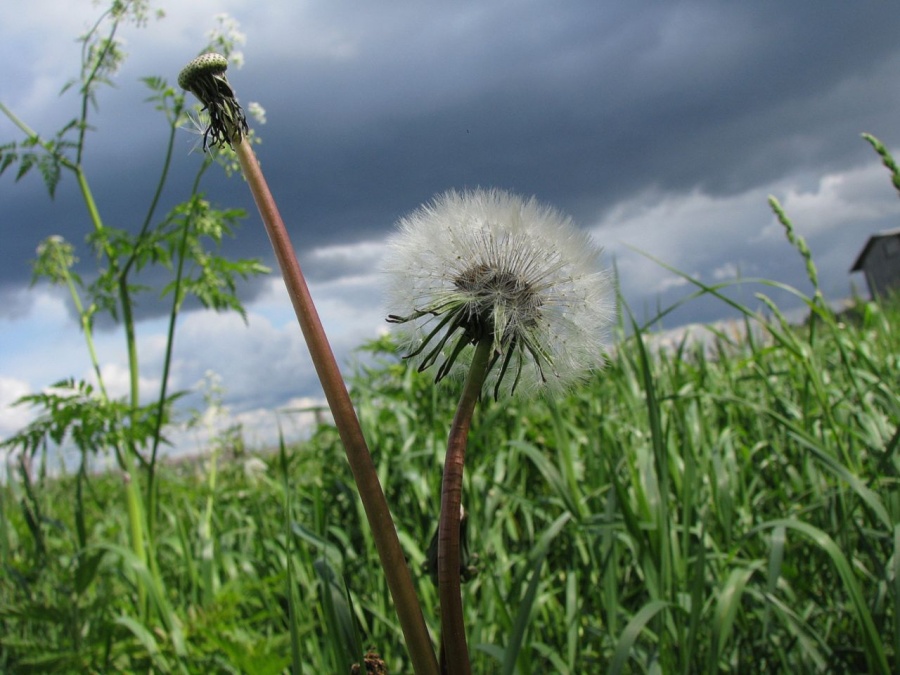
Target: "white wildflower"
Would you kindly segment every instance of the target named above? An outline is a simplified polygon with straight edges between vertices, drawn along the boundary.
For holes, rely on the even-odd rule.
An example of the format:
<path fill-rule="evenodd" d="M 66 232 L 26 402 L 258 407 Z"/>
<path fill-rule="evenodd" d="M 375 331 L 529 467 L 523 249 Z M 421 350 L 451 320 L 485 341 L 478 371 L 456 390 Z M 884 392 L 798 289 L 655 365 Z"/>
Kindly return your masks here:
<path fill-rule="evenodd" d="M 250 101 L 247 109 L 248 113 L 257 123 L 262 125 L 266 124 L 266 109 L 259 103 L 254 101 Z"/>
<path fill-rule="evenodd" d="M 239 69 L 244 65 L 244 54 L 236 48 L 246 43 L 246 35 L 240 28 L 240 24 L 237 20 L 226 13 L 218 13 L 214 18 L 218 25 L 207 33 L 209 44 L 206 51 L 217 52 L 225 56 L 233 66 Z"/>
<path fill-rule="evenodd" d="M 246 477 L 251 484 L 256 485 L 267 474 L 268 468 L 267 464 L 261 459 L 257 457 L 250 457 L 243 462 L 243 471 Z"/>
<path fill-rule="evenodd" d="M 472 355 L 471 345 L 490 338 L 493 350 L 486 383 L 495 393 L 544 390 L 552 394 L 583 378 L 604 364 L 604 349 L 615 311 L 610 276 L 599 268 L 600 249 L 564 215 L 532 198 L 527 200 L 500 190 L 449 191 L 399 221 L 399 232 L 391 239 L 384 266 L 390 277 L 390 322 L 402 324 L 411 357 L 422 371 L 439 362 L 436 380 L 454 372 L 465 372 Z"/>

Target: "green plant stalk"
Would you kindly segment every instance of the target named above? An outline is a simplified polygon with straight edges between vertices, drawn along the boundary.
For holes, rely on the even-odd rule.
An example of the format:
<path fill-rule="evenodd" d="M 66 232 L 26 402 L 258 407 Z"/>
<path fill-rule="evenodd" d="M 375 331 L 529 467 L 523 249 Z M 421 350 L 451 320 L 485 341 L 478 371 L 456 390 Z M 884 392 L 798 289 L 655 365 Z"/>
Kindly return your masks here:
<path fill-rule="evenodd" d="M 122 274 L 119 278 L 119 292 L 129 365 L 130 389 L 130 400 L 133 410 L 139 405 L 138 387 L 139 383 L 139 372 L 137 352 L 137 345 L 131 299 L 127 286 L 127 278 Z M 85 174 L 79 164 L 73 167 L 83 198 L 96 233 L 102 231 L 104 227 Z M 122 470 L 127 472 L 128 468 L 121 451 L 127 449 L 129 457 L 143 463 L 143 459 L 134 447 L 129 443 L 124 444 L 128 447 L 120 449 L 116 454 Z M 105 251 L 110 268 L 118 274 L 118 263 L 112 251 L 107 247 Z M 97 373 L 99 386 L 105 391 L 103 381 L 98 368 Z"/>
<path fill-rule="evenodd" d="M 7 498 L 7 494 L 12 495 L 12 489 L 11 482 L 8 478 L 6 484 L 0 487 L 0 564 L 6 569 L 8 569 L 11 561 L 10 550 L 10 527 L 4 504 Z"/>
<path fill-rule="evenodd" d="M 133 551 L 142 564 L 146 565 L 147 561 L 143 532 L 143 516 L 141 510 L 139 493 L 134 481 L 129 473 L 124 472 L 122 476 L 126 494 L 127 511 Z M 139 577 L 135 579 L 135 584 L 138 588 L 139 600 L 138 604 L 141 615 L 146 620 L 147 602 L 147 590 Z"/>
<path fill-rule="evenodd" d="M 87 120 L 91 95 L 91 89 L 106 54 L 110 49 L 119 24 L 119 19 L 114 19 L 103 51 L 96 60 L 94 67 L 87 76 L 83 78 L 81 90 L 81 110 L 78 128 L 78 140 L 76 144 L 76 157 L 74 162 L 65 159 L 62 164 L 71 169 L 76 175 L 77 181 L 95 231 L 100 233 L 103 229 L 103 223 L 82 167 L 82 161 L 88 125 Z M 130 301 L 124 279 L 120 279 L 120 292 L 123 309 L 123 319 L 127 308 L 130 316 Z M 112 10 L 107 10 L 98 19 L 87 35 L 94 34 L 106 17 L 112 14 Z M 117 271 L 118 265 L 111 249 L 107 247 L 105 251 L 112 270 Z M 87 57 L 85 49 L 89 42 L 85 39 L 82 54 L 82 64 L 86 63 Z M 133 384 L 132 392 L 136 389 Z M 37 135 L 31 131 L 31 135 Z"/>
<path fill-rule="evenodd" d="M 64 278 L 72 300 L 80 320 L 81 325 L 93 370 L 97 378 L 98 386 L 103 397 L 108 401 L 108 396 L 101 373 L 100 366 L 93 338 L 93 332 L 90 317 L 85 311 L 70 271 L 67 266 L 61 263 L 60 267 L 63 271 Z"/>
<path fill-rule="evenodd" d="M 217 462 L 220 450 L 217 446 L 210 457 L 209 464 L 208 493 L 203 517 L 199 530 L 201 550 L 201 570 L 203 585 L 203 607 L 210 607 L 214 601 L 215 593 L 214 557 L 215 545 L 212 534 L 212 519 L 216 493 L 217 471 Z"/>
<path fill-rule="evenodd" d="M 170 310 L 167 330 L 166 347 L 161 378 L 157 416 L 150 457 L 147 469 L 147 481 L 148 522 L 152 541 L 155 537 L 155 530 L 157 510 L 156 462 L 161 436 L 164 409 L 167 392 L 174 345 L 176 321 L 182 304 L 181 292 L 186 256 L 185 250 L 190 225 L 186 220 L 179 245 L 178 259 L 172 305 Z M 199 187 L 200 179 L 212 163 L 207 155 L 195 178 L 191 194 L 196 194 Z M 171 157 L 173 134 L 167 152 L 164 172 L 168 171 Z M 161 192 L 162 184 L 161 182 L 154 197 L 154 206 Z M 134 256 L 126 263 L 126 268 L 133 262 Z M 145 229 L 150 220 L 148 213 Z M 174 123 L 171 128 L 174 135 Z"/>
<path fill-rule="evenodd" d="M 288 603 L 288 610 L 289 630 L 291 641 L 291 658 L 292 672 L 297 673 L 302 672 L 301 644 L 297 620 L 299 600 L 298 595 L 299 585 L 294 579 L 294 536 L 292 532 L 293 512 L 290 484 L 290 476 L 284 437 L 279 427 L 279 451 L 283 496 L 282 508 L 286 551 L 286 578 L 285 593 Z"/>
<path fill-rule="evenodd" d="M 133 414 L 139 406 L 139 370 L 136 332 L 133 311 L 133 304 L 130 299 L 130 295 L 127 285 L 127 276 L 122 273 L 119 277 L 119 287 L 122 309 L 122 315 L 126 338 L 129 366 L 130 388 L 129 398 Z M 132 447 L 134 456 L 143 461 L 136 449 Z"/>
<path fill-rule="evenodd" d="M 406 561 L 389 508 L 355 411 L 311 297 L 284 224 L 250 144 L 238 136 L 233 146 L 267 231 L 303 334 L 338 430 L 362 501 L 390 591 L 393 598 L 415 672 L 421 674 L 438 672 L 437 661 Z"/>
<path fill-rule="evenodd" d="M 126 499 L 131 531 L 132 547 L 135 554 L 151 571 L 155 583 L 161 584 L 154 554 L 148 555 L 144 539 L 144 514 L 141 504 L 141 496 L 129 472 L 129 462 L 137 462 L 140 466 L 147 463 L 122 433 L 120 442 L 123 447 L 116 449 L 116 454 L 126 486 Z M 119 296 L 125 333 L 129 365 L 130 389 L 130 400 L 133 411 L 139 406 L 139 370 L 133 309 L 127 282 L 127 273 L 120 273 L 118 262 L 110 247 L 106 246 L 104 251 L 111 269 L 118 277 Z M 82 120 L 77 149 L 77 159 L 75 163 L 67 161 L 63 164 L 74 172 L 92 224 L 96 232 L 102 232 L 104 225 L 81 163 L 88 106 L 90 80 L 96 75 L 93 71 L 82 89 Z M 147 607 L 146 591 L 138 580 L 141 612 Z M 98 369 L 98 383 L 103 390 L 103 382 Z M 149 540 L 148 544 L 152 547 L 153 543 Z"/>
<path fill-rule="evenodd" d="M 81 164 L 85 145 L 91 89 L 120 23 L 119 18 L 114 18 L 103 53 L 96 59 L 93 69 L 82 79 L 80 120 L 75 162 L 69 166 L 74 172 L 92 223 L 96 232 L 103 231 L 103 223 Z M 130 385 L 129 397 L 133 416 L 139 405 L 139 364 L 133 307 L 128 286 L 128 275 L 135 258 L 133 253 L 121 269 L 111 247 L 105 246 L 105 252 L 111 271 L 118 277 L 118 288 L 128 357 Z M 123 435 L 124 447 L 116 453 L 121 469 L 127 472 L 129 468 L 125 462 L 136 462 L 148 470 L 147 497 L 149 507 L 143 517 L 147 517 L 148 543 L 152 551 L 155 514 L 155 505 L 153 494 L 155 487 L 153 469 L 130 442 Z M 156 207 L 168 173 L 173 149 L 176 126 L 173 122 L 170 126 L 170 133 L 162 173 L 139 236 L 144 236 Z M 157 573 L 154 554 L 149 558 L 138 550 L 138 541 L 134 540 L 135 552 Z M 96 32 L 101 24 L 113 11 L 108 9 L 91 28 L 90 33 Z M 105 390 L 98 367 L 97 376 L 101 389 Z M 86 63 L 86 55 L 83 50 L 82 63 Z M 122 450 L 126 451 L 129 458 L 123 457 Z"/>
<path fill-rule="evenodd" d="M 99 28 L 108 17 L 115 16 L 113 6 L 102 13 L 82 40 L 82 54 L 81 58 L 82 66 L 81 109 L 78 139 L 76 147 L 76 164 L 80 166 L 84 150 L 86 135 L 88 128 L 87 119 L 92 86 L 97 79 L 97 75 L 114 43 L 114 38 L 119 26 L 120 18 L 113 18 L 109 32 L 106 38 L 102 52 L 95 59 L 94 66 L 86 76 L 84 76 L 84 65 L 88 62 L 89 44 L 92 36 L 99 32 Z"/>
<path fill-rule="evenodd" d="M 4 105 L 0 104 L 0 110 L 27 136 L 49 152 L 58 155 L 61 165 L 73 172 L 95 232 L 101 232 L 104 226 L 85 173 L 80 163 L 84 140 L 83 132 L 79 137 L 77 153 L 78 161 L 73 162 L 53 149 L 52 145 L 40 138 L 39 134 L 18 118 Z M 138 369 L 137 348 L 131 299 L 128 291 L 126 278 L 123 274 L 119 279 L 119 293 L 126 336 L 131 384 L 130 393 L 132 406 L 136 409 L 138 402 Z M 133 446 L 126 442 L 123 434 L 121 440 L 122 447 L 115 448 L 115 453 L 120 469 L 125 473 L 128 486 L 126 498 L 129 516 L 133 511 L 132 499 L 137 499 L 140 505 L 140 496 L 133 493 L 133 484 L 128 476 L 129 460 L 144 463 L 143 459 Z M 106 390 L 93 347 L 92 334 L 86 330 L 85 334 L 94 365 L 100 391 L 105 395 Z M 148 561 L 141 531 L 141 538 L 134 538 L 135 531 L 132 523 L 132 549 L 144 562 Z M 81 127 L 86 129 L 87 101 L 89 94 L 88 82 L 82 90 L 83 101 Z M 104 250 L 111 270 L 118 275 L 118 263 L 111 249 L 107 246 Z M 80 312 L 83 327 L 87 328 L 84 313 Z"/>
<path fill-rule="evenodd" d="M 89 31 L 88 36 L 95 34 L 104 20 L 110 16 L 114 17 L 102 51 L 97 57 L 90 72 L 82 77 L 81 96 L 81 105 L 75 161 L 70 166 L 76 174 L 83 198 L 96 232 L 100 232 L 103 228 L 102 221 L 82 167 L 82 162 L 88 125 L 87 121 L 92 87 L 97 80 L 98 73 L 113 43 L 113 39 L 119 27 L 120 21 L 111 7 L 101 15 Z M 133 307 L 127 283 L 127 269 L 120 273 L 118 263 L 111 249 L 107 247 L 105 251 L 111 269 L 118 278 L 119 292 L 129 365 L 130 389 L 129 395 L 133 415 L 139 404 L 139 371 Z M 132 458 L 143 464 L 144 460 L 130 442 L 126 444 Z M 84 38 L 82 52 L 82 64 L 87 63 L 89 38 Z"/>
<path fill-rule="evenodd" d="M 451 675 L 465 675 L 471 672 L 464 625 L 460 583 L 460 507 L 466 447 L 474 409 L 482 390 L 492 351 L 492 339 L 488 337 L 478 341 L 470 368 L 468 372 L 449 436 L 441 488 L 441 508 L 438 537 L 438 576 L 442 637 L 442 663 L 446 658 L 447 672 Z"/>

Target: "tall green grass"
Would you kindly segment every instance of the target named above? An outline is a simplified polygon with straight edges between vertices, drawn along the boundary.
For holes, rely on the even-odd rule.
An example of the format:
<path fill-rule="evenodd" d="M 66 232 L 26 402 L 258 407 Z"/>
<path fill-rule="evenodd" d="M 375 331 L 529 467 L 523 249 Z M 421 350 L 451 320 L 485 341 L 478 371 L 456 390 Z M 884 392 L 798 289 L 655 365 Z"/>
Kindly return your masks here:
<path fill-rule="evenodd" d="M 896 302 L 860 303 L 853 314 L 834 316 L 816 294 L 803 298 L 811 318 L 795 327 L 761 294 L 765 316 L 733 303 L 743 318 L 729 325 L 708 328 L 707 340 L 680 339 L 668 345 L 624 315 L 619 342 L 606 370 L 563 400 L 483 402 L 473 425 L 463 498 L 477 573 L 462 589 L 475 673 L 896 672 L 900 665 L 900 490 L 900 308 Z M 29 477 L 24 473 L 0 488 L 0 669 L 12 672 L 283 672 L 292 666 L 306 673 L 346 672 L 371 647 L 384 656 L 391 673 L 409 672 L 395 613 L 335 429 L 321 425 L 308 443 L 263 456 L 266 475 L 245 475 L 242 459 L 167 467 L 161 475 L 156 552 L 160 585 L 129 548 L 128 515 L 121 508 L 121 476 Z M 421 569 L 437 523 L 441 464 L 456 393 L 399 364 L 388 338 L 368 345 L 369 357 L 351 386 L 412 569 Z M 417 581 L 430 628 L 437 633 L 437 592 L 425 570 Z M 698 285 L 698 293 L 725 296 L 722 288 Z M 75 490 L 81 490 L 83 512 L 72 512 Z"/>
<path fill-rule="evenodd" d="M 563 401 L 484 403 L 473 427 L 464 497 L 479 573 L 463 588 L 475 672 L 890 672 L 898 666 L 900 503 L 898 484 L 900 317 L 897 307 L 864 304 L 852 320 L 839 321 L 810 300 L 815 321 L 800 327 L 752 315 L 698 343 L 685 339 L 665 349 L 643 330 L 621 340 L 607 370 Z M 139 562 L 128 550 L 127 515 L 119 509 L 120 478 L 92 476 L 83 485 L 87 547 L 82 550 L 70 508 L 77 477 L 10 482 L 2 490 L 1 666 L 14 672 L 139 670 L 280 673 L 292 663 L 291 636 L 304 672 L 343 672 L 363 648 L 377 648 L 393 672 L 406 672 L 400 633 L 336 433 L 322 426 L 308 443 L 268 457 L 265 477 L 245 477 L 240 461 L 220 463 L 214 482 L 204 464 L 168 469 L 161 483 L 158 564 L 169 597 L 152 598 L 154 613 L 139 606 Z M 368 347 L 377 354 L 374 364 L 361 368 L 352 389 L 411 563 L 420 568 L 436 524 L 442 452 L 454 397 L 396 362 L 385 339 Z M 430 624 L 436 630 L 436 592 L 424 571 L 418 583 Z M 183 634 L 181 650 L 170 636 L 176 626 Z"/>

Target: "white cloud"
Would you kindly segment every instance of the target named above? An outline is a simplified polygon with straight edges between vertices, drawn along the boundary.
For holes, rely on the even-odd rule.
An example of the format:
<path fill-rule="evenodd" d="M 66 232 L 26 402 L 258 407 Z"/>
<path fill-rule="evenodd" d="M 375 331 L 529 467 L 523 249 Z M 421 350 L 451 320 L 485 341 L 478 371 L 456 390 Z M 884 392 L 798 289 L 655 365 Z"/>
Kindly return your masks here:
<path fill-rule="evenodd" d="M 313 259 L 321 261 L 328 261 L 336 263 L 344 263 L 351 260 L 359 270 L 372 270 L 385 253 L 386 247 L 384 241 L 363 241 L 355 243 L 319 247 L 312 252 Z"/>
<path fill-rule="evenodd" d="M 16 400 L 32 392 L 27 382 L 14 378 L 0 376 L 0 440 L 13 435 L 33 420 L 33 414 L 28 406 L 13 406 Z"/>
<path fill-rule="evenodd" d="M 678 288 L 686 286 L 690 283 L 688 279 L 684 277 L 675 275 L 668 275 L 661 279 L 657 287 L 657 292 L 664 292 L 673 288 Z M 695 279 L 698 275 L 694 274 Z"/>
<path fill-rule="evenodd" d="M 900 203 L 885 170 L 876 160 L 864 166 L 826 175 L 814 182 L 812 188 L 803 188 L 802 177 L 794 177 L 731 196 L 715 197 L 696 191 L 681 195 L 647 191 L 617 205 L 590 231 L 615 259 L 623 291 L 630 303 L 643 303 L 687 282 L 634 250 L 640 251 L 704 281 L 713 282 L 744 276 L 767 276 L 805 288 L 806 280 L 803 265 L 787 243 L 783 227 L 777 222 L 767 203 L 769 193 L 777 196 L 798 233 L 806 238 L 812 250 L 826 294 L 846 294 L 849 286 L 848 267 L 869 234 L 880 229 L 900 215 Z"/>
<path fill-rule="evenodd" d="M 277 442 L 279 421 L 287 439 L 293 440 L 309 432 L 315 413 L 279 412 L 283 406 L 295 409 L 321 405 L 321 400 L 299 396 L 312 385 L 318 390 L 307 349 L 285 293 L 281 293 L 286 321 L 277 326 L 249 306 L 247 326 L 236 314 L 220 314 L 210 311 L 195 311 L 183 316 L 177 332 L 169 392 L 186 389 L 197 392 L 205 373 L 211 370 L 221 375 L 224 394 L 223 416 L 207 411 L 207 422 L 192 430 L 172 429 L 169 435 L 178 453 L 191 452 L 233 424 L 240 424 L 250 445 Z M 48 358 L 19 358 L 14 367 L 7 352 L 0 357 L 0 438 L 8 437 L 30 422 L 33 416 L 28 407 L 8 407 L 16 398 L 69 376 L 82 377 L 95 384 L 96 378 L 89 364 L 83 339 L 57 298 L 36 288 L 34 309 L 47 308 L 49 312 L 33 312 L 25 319 L 12 324 L 19 337 L 10 343 L 26 351 L 35 349 L 36 341 L 26 336 L 35 333 L 48 343 L 38 347 Z M 138 323 L 139 355 L 141 361 L 140 396 L 145 405 L 158 397 L 166 328 L 164 320 Z M 97 351 L 106 388 L 111 397 L 126 397 L 130 390 L 130 374 L 121 335 L 117 332 L 96 335 Z M 338 313 L 354 312 L 353 303 L 334 300 L 324 305 Z M 195 395 L 188 404 L 202 410 L 204 403 Z M 355 336 L 341 334 L 345 344 L 357 345 Z M 228 401 L 240 401 L 243 409 L 235 409 Z M 336 352 L 339 359 L 349 356 L 347 350 Z M 266 406 L 253 405 L 253 401 L 268 401 Z M 179 418 L 186 422 L 187 412 L 182 410 Z M 345 330 L 357 330 L 352 321 Z M 356 317 L 365 316 L 365 311 L 357 311 Z"/>
<path fill-rule="evenodd" d="M 65 296 L 43 284 L 33 288 L 21 290 L 22 304 L 26 309 L 12 319 L 0 319 L 0 332 L 3 336 L 3 348 L 0 352 L 0 374 L 27 381 L 33 390 L 37 390 L 54 381 L 86 371 L 88 360 L 83 336 L 67 310 Z M 97 339 L 102 343 L 105 338 L 101 334 Z"/>
<path fill-rule="evenodd" d="M 890 182 L 890 175 L 878 161 L 844 172 L 827 174 L 820 179 L 812 190 L 805 190 L 797 186 L 789 185 L 780 190 L 773 190 L 796 230 L 806 237 L 823 234 L 838 228 L 851 228 L 857 231 L 862 242 L 872 228 L 871 223 L 900 215 L 900 201 Z M 784 239 L 784 227 L 772 216 L 759 236 L 764 239 Z"/>
<path fill-rule="evenodd" d="M 103 380 L 108 396 L 114 399 L 121 398 L 126 398 L 130 395 L 131 387 L 130 371 L 126 363 L 108 362 L 102 365 L 100 369 Z M 145 402 L 153 400 L 159 395 L 160 378 L 141 375 L 138 378 L 138 388 L 140 399 Z M 85 378 L 96 386 L 97 382 L 96 374 L 92 371 Z"/>
<path fill-rule="evenodd" d="M 202 411 L 199 423 L 191 426 L 183 424 L 169 430 L 167 435 L 175 450 L 170 452 L 177 455 L 200 454 L 216 446 L 225 450 L 234 449 L 229 444 L 239 438 L 249 449 L 277 447 L 279 441 L 292 442 L 308 437 L 318 420 L 328 421 L 331 417 L 306 409 L 321 409 L 326 403 L 306 397 L 291 399 L 286 405 L 276 408 L 255 408 L 235 413 L 229 406 L 212 407 Z"/>
<path fill-rule="evenodd" d="M 738 266 L 731 262 L 727 262 L 722 265 L 714 269 L 711 274 L 712 278 L 717 281 L 721 281 L 738 277 L 739 273 Z"/>
<path fill-rule="evenodd" d="M 653 191 L 642 193 L 616 206 L 591 231 L 596 240 L 604 245 L 608 254 L 615 257 L 622 288 L 627 298 L 641 302 L 674 288 L 690 283 L 642 254 L 646 254 L 694 277 L 708 281 L 714 279 L 724 260 L 735 266 L 738 261 L 727 261 L 750 235 L 768 222 L 765 190 L 760 189 L 729 197 L 715 197 L 695 191 L 685 195 L 666 195 Z"/>

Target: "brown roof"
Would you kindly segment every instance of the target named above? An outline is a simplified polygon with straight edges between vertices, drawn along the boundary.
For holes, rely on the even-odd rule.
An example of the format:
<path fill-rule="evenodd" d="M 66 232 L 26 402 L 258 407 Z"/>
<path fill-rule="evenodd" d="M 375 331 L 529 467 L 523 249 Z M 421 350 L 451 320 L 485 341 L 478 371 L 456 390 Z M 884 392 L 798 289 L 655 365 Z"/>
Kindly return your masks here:
<path fill-rule="evenodd" d="M 880 239 L 896 236 L 900 236 L 900 227 L 898 227 L 875 234 L 870 237 L 861 251 L 849 271 L 853 272 L 861 270 L 864 261 L 875 242 Z"/>

